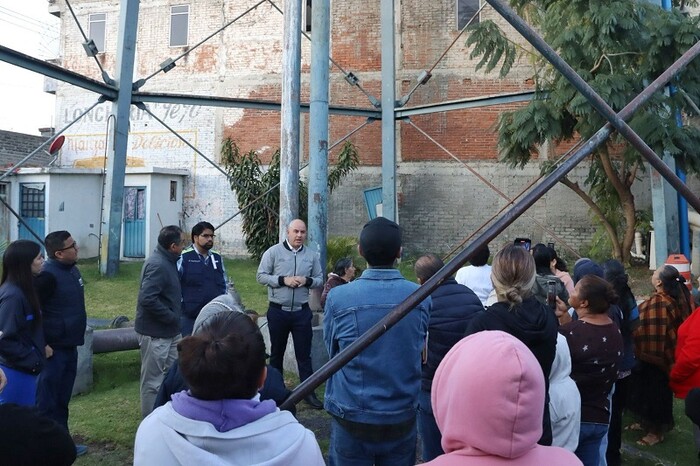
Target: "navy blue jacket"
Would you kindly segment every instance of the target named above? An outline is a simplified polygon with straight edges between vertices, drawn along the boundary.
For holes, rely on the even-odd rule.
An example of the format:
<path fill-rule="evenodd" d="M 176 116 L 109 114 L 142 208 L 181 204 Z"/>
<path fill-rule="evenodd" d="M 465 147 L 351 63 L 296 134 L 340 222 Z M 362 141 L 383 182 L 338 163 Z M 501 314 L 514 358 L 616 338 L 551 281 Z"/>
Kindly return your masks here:
<path fill-rule="evenodd" d="M 461 340 L 471 319 L 476 315 L 484 311 L 481 302 L 475 293 L 467 287 L 456 282 L 454 278 L 448 278 L 431 294 L 432 308 L 429 320 L 428 335 L 427 362 L 422 366 L 421 385 L 422 390 L 430 392 L 435 371 L 446 354 L 457 342 Z"/>
<path fill-rule="evenodd" d="M 83 344 L 86 325 L 86 315 L 83 280 L 78 268 L 73 264 L 68 265 L 54 259 L 48 259 L 36 279 L 37 290 L 41 304 L 44 334 L 48 345 L 58 348 L 73 348 Z"/>
<path fill-rule="evenodd" d="M 180 281 L 182 290 L 182 314 L 187 317 L 195 319 L 204 305 L 216 297 L 226 293 L 226 284 L 222 259 L 220 255 L 210 251 L 211 255 L 216 262 L 218 268 L 214 269 L 211 265 L 205 264 L 195 248 L 191 247 L 182 252 L 181 261 Z"/>
<path fill-rule="evenodd" d="M 0 330 L 3 334 L 0 338 L 0 364 L 17 370 L 36 375 L 43 369 L 45 362 L 45 356 L 44 349 L 45 345 L 42 328 L 39 322 L 40 316 L 36 315 L 29 301 L 19 287 L 12 283 L 6 281 L 0 288 Z"/>

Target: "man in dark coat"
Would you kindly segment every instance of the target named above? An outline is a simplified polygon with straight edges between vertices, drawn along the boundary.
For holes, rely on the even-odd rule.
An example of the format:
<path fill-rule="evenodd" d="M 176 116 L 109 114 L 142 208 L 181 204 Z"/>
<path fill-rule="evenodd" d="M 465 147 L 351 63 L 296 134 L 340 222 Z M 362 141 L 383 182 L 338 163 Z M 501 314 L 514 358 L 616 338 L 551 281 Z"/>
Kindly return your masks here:
<path fill-rule="evenodd" d="M 428 340 L 425 355 L 423 359 L 418 411 L 418 427 L 423 444 L 422 459 L 427 462 L 444 453 L 441 447 L 441 435 L 434 418 L 431 405 L 431 393 L 432 381 L 438 366 L 451 347 L 462 339 L 470 320 L 484 309 L 478 296 L 469 288 L 456 282 L 455 278 L 451 277 L 444 280 L 431 294 L 432 306 L 428 327 Z M 416 262 L 414 268 L 418 281 L 422 285 L 444 266 L 443 260 L 432 254 L 421 256 Z"/>
<path fill-rule="evenodd" d="M 54 420 L 68 431 L 69 404 L 77 371 L 77 346 L 83 345 L 86 326 L 86 315 L 83 279 L 76 265 L 79 249 L 76 242 L 68 231 L 56 231 L 48 234 L 45 239 L 47 259 L 43 266 L 42 271 L 36 278 L 37 293 L 41 302 L 43 328 L 47 347 L 47 359 L 45 367 L 38 377 L 37 394 L 37 405 L 39 413 Z M 83 455 L 87 450 L 86 445 L 76 445 L 77 455 Z"/>
<path fill-rule="evenodd" d="M 184 233 L 178 226 L 171 225 L 161 229 L 158 238 L 158 246 L 146 260 L 142 268 L 140 289 L 138 294 L 135 327 L 139 343 L 141 358 L 140 391 L 142 417 L 146 417 L 152 411 L 155 399 L 166 372 L 177 357 L 177 344 L 180 338 L 181 287 L 176 265 L 177 261 L 183 250 L 186 240 Z"/>

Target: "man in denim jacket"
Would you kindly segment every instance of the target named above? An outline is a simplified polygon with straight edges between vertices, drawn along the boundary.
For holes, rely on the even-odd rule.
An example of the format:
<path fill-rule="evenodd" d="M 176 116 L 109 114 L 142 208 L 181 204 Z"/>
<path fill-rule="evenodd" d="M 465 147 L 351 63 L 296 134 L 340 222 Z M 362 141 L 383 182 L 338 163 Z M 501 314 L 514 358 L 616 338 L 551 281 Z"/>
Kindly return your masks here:
<path fill-rule="evenodd" d="M 327 380 L 324 407 L 333 416 L 329 454 L 329 465 L 381 464 L 402 465 L 415 465 L 416 427 L 416 409 L 420 387 L 421 365 L 421 352 L 424 346 L 431 301 L 427 298 L 380 338 Z M 380 217 L 367 223 L 360 234 L 359 252 L 366 259 L 368 266 L 360 278 L 344 286 L 333 288 L 327 296 L 324 319 L 324 336 L 329 355 L 333 357 L 353 342 L 417 289 L 418 285 L 405 279 L 394 267 L 394 261 L 401 256 L 401 232 L 398 224 Z"/>

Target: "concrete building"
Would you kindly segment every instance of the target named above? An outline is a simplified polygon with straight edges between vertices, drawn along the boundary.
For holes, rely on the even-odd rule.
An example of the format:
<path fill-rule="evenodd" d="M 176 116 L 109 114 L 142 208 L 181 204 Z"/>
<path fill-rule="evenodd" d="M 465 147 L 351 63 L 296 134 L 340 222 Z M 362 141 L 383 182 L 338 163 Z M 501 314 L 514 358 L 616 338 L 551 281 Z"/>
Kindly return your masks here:
<path fill-rule="evenodd" d="M 543 150 L 540 158 L 522 170 L 511 170 L 498 163 L 496 125 L 499 113 L 523 104 L 508 104 L 415 116 L 396 124 L 398 217 L 405 230 L 406 250 L 448 252 L 508 203 L 467 168 L 466 164 L 511 198 L 540 174 L 538 162 L 554 155 L 554 150 Z M 477 71 L 461 37 L 440 62 L 436 62 L 480 4 L 478 0 L 396 1 L 396 34 L 397 98 L 406 94 L 415 84 L 417 75 L 435 65 L 431 79 L 412 96 L 408 106 L 528 91 L 533 88 L 528 61 L 517 62 L 507 79 Z M 150 78 L 139 91 L 219 96 L 280 101 L 283 16 L 269 3 L 263 3 L 180 60 L 174 69 Z M 128 166 L 187 170 L 180 223 L 187 229 L 202 219 L 217 225 L 239 210 L 226 178 L 147 113 L 132 106 Z M 178 2 L 166 0 L 141 0 L 134 81 L 157 71 L 161 63 L 182 53 L 256 4 L 255 0 L 193 0 Z M 266 161 L 280 145 L 280 114 L 275 112 L 249 109 L 231 109 L 149 103 L 150 110 L 217 163 L 222 140 L 230 136 L 243 151 L 254 150 Z M 380 2 L 332 2 L 330 52 L 334 61 L 358 78 L 365 92 L 380 99 Z M 585 246 L 594 230 L 586 205 L 566 187 L 558 186 L 502 234 L 499 242 L 526 235 L 536 241 L 564 241 L 576 250 Z M 362 190 L 381 185 L 381 127 L 378 121 L 363 128 L 350 138 L 359 150 L 362 166 L 331 195 L 329 209 L 329 235 L 356 236 L 367 217 Z M 100 167 L 104 164 L 106 133 L 110 130 L 109 103 L 99 105 L 69 130 L 57 167 Z M 113 0 L 73 0 L 71 4 L 82 26 L 98 47 L 97 60 L 114 77 L 120 1 Z M 60 64 L 66 68 L 101 80 L 93 59 L 85 55 L 78 29 L 62 0 L 52 0 L 48 9 L 62 18 Z M 96 101 L 97 96 L 62 83 L 56 86 L 56 126 L 63 127 Z M 362 89 L 351 85 L 337 67 L 330 66 L 330 104 L 369 108 L 373 107 Z M 218 231 L 217 245 L 226 255 L 246 255 L 238 217 Z M 335 141 L 363 123 L 363 118 L 331 115 L 329 143 Z M 310 43 L 302 39 L 302 102 L 309 100 Z M 650 206 L 648 182 L 639 182 L 635 193 L 639 209 Z M 311 0 L 304 0 L 303 29 L 309 29 Z M 504 22 L 487 6 L 478 16 Z M 302 141 L 307 140 L 308 115 L 302 115 Z M 572 177 L 582 179 L 587 170 L 580 166 Z M 283 0 L 276 3 L 283 10 Z"/>
<path fill-rule="evenodd" d="M 49 134 L 38 136 L 4 130 L 0 130 L 0 175 L 4 174 L 6 170 L 14 166 L 47 140 Z M 0 206 L 0 244 L 6 243 L 15 238 L 20 226 L 18 221 L 5 206 Z M 11 193 L 12 189 L 11 176 L 0 182 L 0 198 L 9 204 L 15 206 L 14 210 L 19 211 Z M 53 158 L 46 152 L 42 151 L 27 162 L 27 166 L 34 167 L 46 166 Z"/>

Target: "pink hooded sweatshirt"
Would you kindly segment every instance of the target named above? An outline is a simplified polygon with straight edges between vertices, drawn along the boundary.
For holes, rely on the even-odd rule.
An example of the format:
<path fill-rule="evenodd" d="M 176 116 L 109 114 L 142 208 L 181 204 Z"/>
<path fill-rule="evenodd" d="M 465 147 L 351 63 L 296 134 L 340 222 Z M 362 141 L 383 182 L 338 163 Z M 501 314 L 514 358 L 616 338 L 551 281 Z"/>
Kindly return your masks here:
<path fill-rule="evenodd" d="M 439 366 L 433 381 L 431 399 L 436 422 L 442 434 L 442 446 L 445 454 L 426 464 L 431 466 L 498 465 L 537 466 L 547 465 L 560 466 L 583 465 L 574 454 L 561 448 L 540 446 L 536 443 L 541 436 L 545 386 L 541 368 L 535 357 L 525 345 L 514 337 L 502 331 L 483 331 L 464 338 L 449 351 Z"/>

